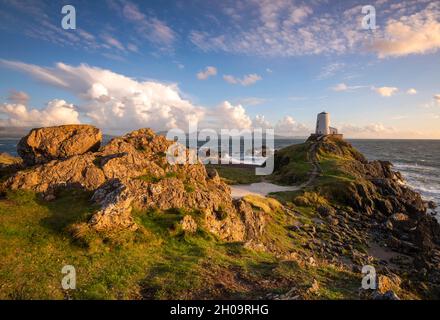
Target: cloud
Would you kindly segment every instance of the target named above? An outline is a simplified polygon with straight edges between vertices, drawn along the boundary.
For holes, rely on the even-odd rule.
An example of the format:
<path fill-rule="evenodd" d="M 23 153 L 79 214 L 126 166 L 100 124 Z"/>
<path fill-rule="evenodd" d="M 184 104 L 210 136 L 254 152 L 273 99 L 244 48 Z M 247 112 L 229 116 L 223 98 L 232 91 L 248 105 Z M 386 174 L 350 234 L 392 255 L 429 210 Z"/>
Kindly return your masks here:
<path fill-rule="evenodd" d="M 439 105 L 440 103 L 440 94 L 436 94 L 435 96 L 434 94 L 434 99 Z"/>
<path fill-rule="evenodd" d="M 257 81 L 262 80 L 262 77 L 257 74 L 249 74 L 242 77 L 243 78 L 238 78 L 231 75 L 224 75 L 223 78 L 225 81 L 231 84 L 239 84 L 243 86 L 248 86 L 256 83 Z"/>
<path fill-rule="evenodd" d="M 438 3 L 432 2 L 425 9 L 411 15 L 407 15 L 403 16 L 398 19 L 391 19 L 387 22 L 383 38 L 377 40 L 371 45 L 371 49 L 376 52 L 380 58 L 404 56 L 412 54 L 421 54 L 434 52 L 440 49 L 440 20 L 439 22 L 440 7 Z"/>
<path fill-rule="evenodd" d="M 337 91 L 338 92 L 342 91 L 346 91 L 348 90 L 348 86 L 344 83 L 341 83 L 337 85 L 332 88 L 333 91 Z"/>
<path fill-rule="evenodd" d="M 307 136 L 311 133 L 311 129 L 306 126 L 303 124 L 296 121 L 293 117 L 289 116 L 286 116 L 277 122 L 274 128 L 275 132 L 275 134 L 282 136 L 290 137 L 295 136 Z"/>
<path fill-rule="evenodd" d="M 341 83 L 331 88 L 332 90 L 337 92 L 350 91 L 359 89 L 367 87 L 365 86 L 350 86 L 344 83 Z"/>
<path fill-rule="evenodd" d="M 350 135 L 362 133 L 369 133 L 367 134 L 376 133 L 391 133 L 396 132 L 396 129 L 392 127 L 387 127 L 381 123 L 371 123 L 371 124 L 360 126 L 350 124 L 348 125 L 342 125 L 340 129 L 342 133 Z"/>
<path fill-rule="evenodd" d="M 412 88 L 408 89 L 406 93 L 410 95 L 416 95 L 418 93 L 416 89 Z"/>
<path fill-rule="evenodd" d="M 1 64 L 14 69 L 22 71 L 47 84 L 61 88 L 74 94 L 83 101 L 77 108 L 85 118 L 102 128 L 133 129 L 143 127 L 150 127 L 156 130 L 162 130 L 176 127 L 183 128 L 188 128 L 188 121 L 198 121 L 202 119 L 205 112 L 204 108 L 193 105 L 190 101 L 183 99 L 176 84 L 165 84 L 154 81 L 146 81 L 142 82 L 108 70 L 82 64 L 78 66 L 73 66 L 61 63 L 57 63 L 54 67 L 41 67 L 20 62 L 0 60 Z"/>
<path fill-rule="evenodd" d="M 345 64 L 344 63 L 336 62 L 337 63 L 332 63 L 323 67 L 320 73 L 317 78 L 319 79 L 317 80 L 321 80 L 329 78 L 335 75 L 338 71 L 342 70 L 345 66 Z"/>
<path fill-rule="evenodd" d="M 163 21 L 153 16 L 143 13 L 136 4 L 129 1 L 116 1 L 112 3 L 111 8 L 120 13 L 122 12 L 122 16 L 134 25 L 138 35 L 139 36 L 165 48 L 169 48 L 176 41 L 176 33 Z"/>
<path fill-rule="evenodd" d="M 408 130 L 408 131 L 398 129 L 392 126 L 388 126 L 381 123 L 372 123 L 364 125 L 348 124 L 343 124 L 339 125 L 339 131 L 344 134 L 344 136 L 352 138 L 378 138 L 383 139 L 390 138 L 388 139 L 405 138 L 425 138 L 430 135 L 420 132 Z M 404 119 L 404 116 L 396 117 L 393 120 Z"/>
<path fill-rule="evenodd" d="M 27 105 L 30 98 L 28 94 L 22 91 L 11 90 L 9 94 L 8 99 L 9 101 L 15 104 Z"/>
<path fill-rule="evenodd" d="M 282 22 L 286 27 L 288 27 L 302 23 L 309 15 L 313 13 L 313 11 L 310 7 L 306 6 L 302 6 L 300 7 L 294 8 L 289 14 L 288 18 Z"/>
<path fill-rule="evenodd" d="M 264 115 L 256 115 L 256 116 L 253 121 L 253 127 L 256 128 L 261 128 L 266 129 L 274 127 L 270 124 L 270 122 L 266 120 Z"/>
<path fill-rule="evenodd" d="M 204 71 L 199 71 L 201 72 L 197 73 L 197 78 L 200 80 L 205 80 L 209 78 L 210 76 L 214 76 L 217 74 L 217 70 L 215 67 L 211 66 L 207 66 Z"/>
<path fill-rule="evenodd" d="M 355 4 L 351 1 L 341 2 L 337 10 L 329 10 L 327 1 L 312 1 L 304 2 L 263 0 L 259 1 L 245 0 L 226 4 L 225 15 L 221 16 L 223 24 L 228 28 L 219 28 L 195 27 L 189 34 L 190 41 L 202 51 L 223 52 L 253 56 L 276 57 L 288 57 L 325 54 L 329 55 L 373 51 L 380 57 L 393 57 L 411 54 L 424 54 L 437 51 L 440 47 L 440 5 L 438 1 L 428 0 L 410 1 L 398 3 L 394 1 L 371 0 L 369 4 L 375 6 L 380 17 L 377 30 L 369 32 L 360 27 L 363 17 L 361 4 Z"/>
<path fill-rule="evenodd" d="M 293 1 L 284 1 L 262 0 L 260 1 L 248 1 L 241 5 L 237 4 L 233 11 L 234 15 L 227 15 L 224 19 L 228 26 L 227 31 L 223 29 L 211 31 L 207 28 L 191 31 L 189 36 L 192 43 L 203 51 L 223 51 L 238 54 L 278 57 L 287 57 L 307 55 L 314 55 L 324 53 L 344 53 L 361 44 L 368 34 L 360 31 L 358 18 L 361 14 L 360 8 L 357 14 L 345 17 L 342 12 L 334 12 L 334 15 L 330 15 L 320 8 L 313 8 L 321 4 L 317 1 L 305 5 L 301 5 Z"/>
<path fill-rule="evenodd" d="M 138 53 L 139 51 L 139 50 L 138 46 L 132 43 L 130 43 L 127 45 L 127 49 L 132 52 Z"/>
<path fill-rule="evenodd" d="M 117 50 L 125 51 L 125 48 L 120 41 L 116 39 L 116 38 L 106 34 L 107 35 L 103 35 L 102 37 L 105 42 L 106 43 L 110 46 L 119 49 Z"/>
<path fill-rule="evenodd" d="M 380 95 L 384 97 L 390 97 L 396 93 L 397 93 L 398 89 L 399 88 L 393 87 L 379 87 L 377 88 L 373 87 L 372 89 Z"/>
<path fill-rule="evenodd" d="M 215 117 L 218 122 L 218 127 L 228 129 L 248 129 L 252 127 L 252 121 L 246 113 L 246 111 L 243 106 L 239 104 L 234 106 L 229 101 L 225 101 L 219 105 L 214 111 Z"/>
<path fill-rule="evenodd" d="M 247 106 L 254 106 L 262 104 L 266 102 L 267 100 L 263 98 L 253 97 L 246 97 L 248 98 L 243 98 L 238 100 L 238 103 Z"/>
<path fill-rule="evenodd" d="M 9 118 L 0 120 L 0 124 L 4 126 L 34 127 L 43 126 L 49 126 L 67 124 L 76 124 L 80 123 L 79 114 L 75 109 L 75 107 L 63 100 L 58 100 L 56 99 L 51 101 L 42 109 L 29 109 L 25 104 L 11 104 L 5 103 L 0 106 L 0 113 L 8 117 Z"/>

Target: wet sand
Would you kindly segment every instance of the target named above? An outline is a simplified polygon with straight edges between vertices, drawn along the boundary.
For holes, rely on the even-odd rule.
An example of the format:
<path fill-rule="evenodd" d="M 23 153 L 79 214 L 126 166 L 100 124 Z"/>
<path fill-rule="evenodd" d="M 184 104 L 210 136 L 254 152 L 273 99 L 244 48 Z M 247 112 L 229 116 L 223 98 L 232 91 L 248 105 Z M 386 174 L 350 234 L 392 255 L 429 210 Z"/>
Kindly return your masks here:
<path fill-rule="evenodd" d="M 291 191 L 295 191 L 300 189 L 300 186 L 281 186 L 270 183 L 264 182 L 255 183 L 244 185 L 231 185 L 231 194 L 232 198 L 241 198 L 247 195 L 253 195 L 266 196 L 270 193 L 274 192 Z"/>

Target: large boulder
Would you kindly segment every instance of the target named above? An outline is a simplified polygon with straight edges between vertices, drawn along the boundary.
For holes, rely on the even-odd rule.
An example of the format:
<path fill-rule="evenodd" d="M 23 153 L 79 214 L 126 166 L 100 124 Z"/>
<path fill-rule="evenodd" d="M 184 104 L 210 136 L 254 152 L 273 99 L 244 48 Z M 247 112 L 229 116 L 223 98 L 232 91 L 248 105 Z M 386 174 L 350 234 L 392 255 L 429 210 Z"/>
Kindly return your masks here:
<path fill-rule="evenodd" d="M 100 130 L 90 125 L 63 125 L 60 126 L 32 129 L 29 134 L 21 139 L 17 146 L 17 151 L 26 165 L 31 166 L 37 164 L 42 164 L 57 159 L 65 159 L 72 156 L 79 155 L 92 151 L 97 151 L 100 146 L 102 138 L 102 134 Z"/>

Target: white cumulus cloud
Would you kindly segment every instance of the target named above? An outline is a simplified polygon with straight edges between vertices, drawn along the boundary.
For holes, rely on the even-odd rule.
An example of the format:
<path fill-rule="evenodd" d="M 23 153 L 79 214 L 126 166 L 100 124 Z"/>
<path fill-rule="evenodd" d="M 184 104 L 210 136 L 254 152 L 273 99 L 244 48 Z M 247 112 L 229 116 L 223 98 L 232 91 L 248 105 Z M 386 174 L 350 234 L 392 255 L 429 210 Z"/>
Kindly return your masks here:
<path fill-rule="evenodd" d="M 75 107 L 63 100 L 55 100 L 50 101 L 44 109 L 31 109 L 23 104 L 11 104 L 5 103 L 0 106 L 0 114 L 6 115 L 7 119 L 0 120 L 0 124 L 5 126 L 31 127 L 61 125 L 64 124 L 76 124 L 80 123 L 79 114 L 75 109 Z"/>
<path fill-rule="evenodd" d="M 234 105 L 227 101 L 222 102 L 214 111 L 214 115 L 216 119 L 217 123 L 217 127 L 227 129 L 247 129 L 252 127 L 252 121 L 250 117 L 246 114 L 246 110 L 242 105 L 238 104 L 239 105 Z"/>
<path fill-rule="evenodd" d="M 396 93 L 397 93 L 398 89 L 399 88 L 393 87 L 389 87 L 383 86 L 385 87 L 377 87 L 379 88 L 373 87 L 372 89 L 380 95 L 384 97 L 390 97 Z"/>
<path fill-rule="evenodd" d="M 372 49 L 377 52 L 380 58 L 392 56 L 403 56 L 413 54 L 422 54 L 437 51 L 440 47 L 440 23 L 439 19 L 440 11 L 440 5 L 434 1 L 424 9 L 419 12 L 409 15 L 405 15 L 397 19 L 391 19 L 387 22 L 383 38 L 377 40 L 372 44 Z"/>
<path fill-rule="evenodd" d="M 167 129 L 177 127 L 188 128 L 188 121 L 198 121 L 203 119 L 205 109 L 194 105 L 189 101 L 182 98 L 177 85 L 173 84 L 165 84 L 153 81 L 145 81 L 141 82 L 109 70 L 89 66 L 85 64 L 74 66 L 58 63 L 53 67 L 42 67 L 15 61 L 0 60 L 1 64 L 27 73 L 39 80 L 51 85 L 65 89 L 83 100 L 78 109 L 87 118 L 97 125 L 104 128 L 133 129 L 143 127 L 150 127 L 157 130 Z"/>
<path fill-rule="evenodd" d="M 310 134 L 312 130 L 303 124 L 296 121 L 293 117 L 289 116 L 286 116 L 277 122 L 274 128 L 275 132 L 275 134 L 282 136 L 306 136 Z"/>

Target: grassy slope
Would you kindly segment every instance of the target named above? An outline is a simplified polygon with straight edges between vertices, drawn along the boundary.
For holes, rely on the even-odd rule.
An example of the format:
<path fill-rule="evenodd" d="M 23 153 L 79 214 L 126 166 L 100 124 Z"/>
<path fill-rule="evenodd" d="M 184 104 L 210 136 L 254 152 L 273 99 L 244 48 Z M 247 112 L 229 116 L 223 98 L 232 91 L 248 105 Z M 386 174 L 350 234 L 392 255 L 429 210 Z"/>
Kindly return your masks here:
<path fill-rule="evenodd" d="M 211 168 L 216 170 L 226 183 L 231 185 L 240 184 L 250 184 L 260 182 L 262 181 L 262 176 L 257 176 L 255 173 L 255 168 L 249 167 L 245 167 L 247 166 L 242 167 L 230 165 L 213 165 L 211 164 L 206 166 L 207 168 Z"/>
<path fill-rule="evenodd" d="M 275 158 L 276 160 L 275 171 L 271 177 L 276 182 L 284 184 L 298 184 L 307 181 L 311 172 L 313 167 L 310 161 L 308 152 L 310 145 L 307 141 L 306 143 L 289 146 L 278 151 Z M 276 165 L 278 161 L 280 164 Z"/>
<path fill-rule="evenodd" d="M 176 298 L 257 298 L 269 292 L 288 292 L 293 286 L 304 292 L 316 278 L 320 284 L 320 289 L 316 294 L 304 296 L 311 298 L 354 298 L 361 279 L 355 275 L 327 266 L 305 266 L 295 261 L 287 261 L 277 258 L 273 255 L 244 248 L 241 243 L 223 243 L 201 228 L 195 235 L 184 235 L 176 225 L 185 213 L 178 210 L 166 212 L 135 212 L 136 219 L 143 228 L 135 234 L 117 234 L 107 240 L 91 235 L 86 243 L 75 241 L 67 230 L 71 224 L 87 220 L 94 208 L 89 203 L 89 194 L 77 191 L 68 191 L 51 203 L 40 201 L 35 194 L 28 192 L 9 192 L 0 202 L 0 299 L 62 299 L 67 297 L 81 299 Z M 271 218 L 268 228 L 271 232 L 267 236 L 271 242 L 282 250 L 299 253 L 303 251 L 301 236 L 288 228 L 290 223 L 276 208 L 276 204 L 263 199 L 249 198 L 254 207 L 268 212 Z M 61 289 L 60 284 L 62 278 L 61 269 L 66 263 L 75 266 L 77 274 L 77 290 L 66 292 Z M 310 221 L 309 212 L 299 220 Z M 196 213 L 190 213 L 198 221 L 201 217 Z"/>

